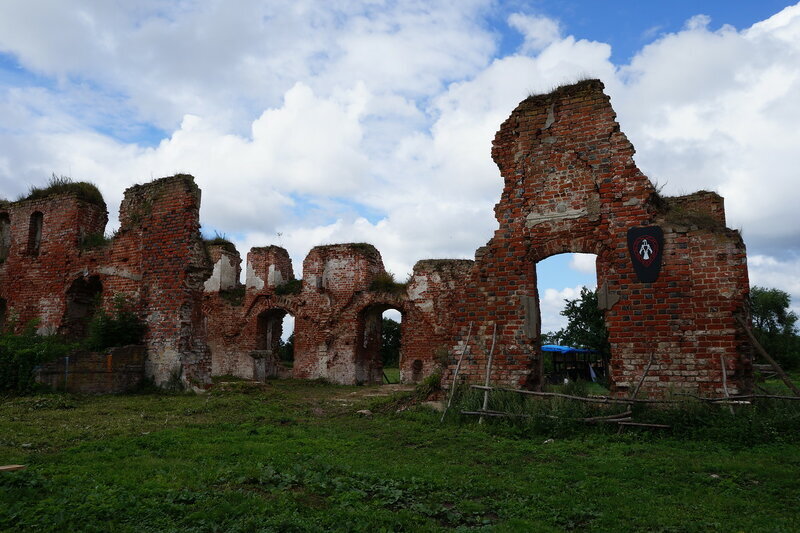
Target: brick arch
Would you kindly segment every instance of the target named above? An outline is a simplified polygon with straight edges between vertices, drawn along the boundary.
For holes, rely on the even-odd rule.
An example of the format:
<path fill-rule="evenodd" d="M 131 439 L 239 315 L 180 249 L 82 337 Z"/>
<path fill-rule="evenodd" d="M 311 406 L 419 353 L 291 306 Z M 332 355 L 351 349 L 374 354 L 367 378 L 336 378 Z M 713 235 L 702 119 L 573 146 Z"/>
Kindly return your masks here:
<path fill-rule="evenodd" d="M 250 304 L 244 316 L 245 322 L 250 322 L 256 316 L 265 310 L 274 309 L 281 309 L 295 316 L 299 313 L 299 309 L 301 306 L 301 302 L 297 301 L 296 297 L 280 295 L 258 295 Z"/>

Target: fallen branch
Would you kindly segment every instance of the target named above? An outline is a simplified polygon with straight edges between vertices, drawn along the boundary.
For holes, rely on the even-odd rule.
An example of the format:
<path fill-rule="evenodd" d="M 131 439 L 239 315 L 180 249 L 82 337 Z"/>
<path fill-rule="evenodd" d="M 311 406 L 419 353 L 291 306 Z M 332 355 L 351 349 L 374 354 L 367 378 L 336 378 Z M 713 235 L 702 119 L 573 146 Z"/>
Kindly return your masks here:
<path fill-rule="evenodd" d="M 672 427 L 669 425 L 662 424 L 642 423 L 626 421 L 621 421 L 618 425 L 622 426 L 645 427 L 661 429 L 668 429 Z"/>
<path fill-rule="evenodd" d="M 479 385 L 471 385 L 471 388 L 483 390 L 485 389 L 512 392 L 529 395 L 544 397 L 557 397 L 590 403 L 617 404 L 645 403 L 649 404 L 666 403 L 680 403 L 681 400 L 636 399 L 632 398 L 623 399 L 604 396 L 598 396 L 588 397 L 576 396 L 559 393 L 532 391 L 516 389 L 493 387 L 487 387 Z"/>
<path fill-rule="evenodd" d="M 494 417 L 525 418 L 534 418 L 538 417 L 551 419 L 593 423 L 599 422 L 604 423 L 613 423 L 630 421 L 630 411 L 613 415 L 583 418 L 568 418 L 542 414 L 537 415 L 509 413 L 498 411 L 489 410 L 467 411 L 463 410 L 459 412 L 463 415 Z"/>
<path fill-rule="evenodd" d="M 18 465 L 14 464 L 16 465 L 8 465 L 0 466 L 0 472 L 8 472 L 12 471 L 23 470 L 27 468 L 27 466 L 25 465 Z"/>
<path fill-rule="evenodd" d="M 590 403 L 617 404 L 629 404 L 633 403 L 648 404 L 673 404 L 682 403 L 686 400 L 676 399 L 646 399 L 626 398 L 622 399 L 605 396 L 593 396 L 589 397 L 575 396 L 559 393 L 532 391 L 517 389 L 494 387 L 488 387 L 489 390 L 496 390 L 543 397 L 557 397 Z M 688 393 L 674 393 L 677 395 L 712 403 L 740 400 L 763 399 L 774 399 L 794 401 L 800 401 L 800 397 L 792 396 L 763 394 L 733 395 L 729 397 L 703 397 Z M 488 388 L 481 385 L 471 385 L 470 388 L 482 390 Z"/>

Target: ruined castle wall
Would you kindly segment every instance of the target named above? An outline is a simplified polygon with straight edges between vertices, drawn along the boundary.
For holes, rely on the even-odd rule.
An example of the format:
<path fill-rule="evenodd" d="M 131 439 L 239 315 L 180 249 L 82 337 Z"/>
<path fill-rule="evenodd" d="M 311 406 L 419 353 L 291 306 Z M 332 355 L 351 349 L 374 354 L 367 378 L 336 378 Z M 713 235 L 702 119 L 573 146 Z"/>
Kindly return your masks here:
<path fill-rule="evenodd" d="M 85 324 L 90 319 L 95 299 L 108 311 L 112 311 L 118 297 L 122 296 L 147 323 L 146 343 L 148 351 L 147 374 L 160 384 L 166 383 L 174 375 L 188 384 L 204 386 L 210 383 L 210 355 L 205 344 L 201 309 L 202 285 L 210 270 L 199 234 L 199 192 L 191 176 L 178 175 L 128 189 L 120 209 L 121 230 L 106 244 L 86 237 L 104 233 L 107 217 L 105 207 L 86 202 L 68 194 L 13 203 L 0 210 L 0 220 L 6 214 L 10 223 L 10 249 L 0 268 L 0 296 L 6 303 L 6 322 L 15 318 L 18 328 L 34 318 L 41 333 L 85 334 Z M 30 222 L 33 213 L 42 213 L 38 250 L 32 244 Z"/>
<path fill-rule="evenodd" d="M 302 286 L 296 284 L 287 250 L 274 246 L 255 248 L 248 253 L 247 283 L 237 299 L 235 293 L 206 288 L 204 307 L 215 375 L 229 374 L 249 379 L 286 375 L 290 372 L 276 360 L 283 316 L 288 313 L 294 317 L 294 364 L 290 374 L 301 379 L 325 379 L 338 383 L 382 383 L 383 369 L 380 357 L 381 315 L 386 309 L 396 309 L 402 313 L 400 366 L 402 382 L 416 382 L 438 371 L 448 342 L 451 307 L 448 300 L 467 275 L 472 261 L 443 260 L 418 262 L 408 286 L 397 284 L 372 284 L 376 277 L 385 273 L 380 253 L 371 245 L 357 243 L 319 246 L 311 250 L 304 261 Z"/>
<path fill-rule="evenodd" d="M 506 183 L 500 201 L 494 208 L 499 227 L 487 245 L 478 251 L 469 283 L 458 301 L 451 350 L 451 373 L 472 323 L 473 338 L 462 370 L 465 380 L 476 382 L 483 379 L 490 338 L 496 323 L 498 335 L 492 381 L 514 386 L 538 386 L 542 378 L 539 339 L 541 332 L 536 283 L 536 262 L 565 251 L 597 254 L 597 281 L 607 308 L 604 312 L 612 349 L 611 378 L 616 392 L 621 394 L 635 383 L 652 356 L 654 361 L 644 387 L 659 394 L 670 388 L 684 388 L 703 393 L 721 393 L 721 355 L 732 376 L 731 389 L 746 389 L 749 357 L 734 315 L 744 313 L 743 302 L 748 286 L 743 244 L 737 232 L 725 229 L 722 201 L 711 192 L 675 201 L 671 214 L 697 210 L 710 224 L 669 224 L 670 208 L 633 162 L 634 149 L 620 130 L 601 82 L 592 80 L 524 100 L 503 124 L 495 139 L 492 154 Z M 664 230 L 663 264 L 657 281 L 645 284 L 637 279 L 628 249 L 627 230 L 658 225 Z"/>
<path fill-rule="evenodd" d="M 89 233 L 103 233 L 106 221 L 106 213 L 104 207 L 88 203 L 73 196 L 61 197 L 16 202 L 0 209 L 0 215 L 8 216 L 8 254 L 0 265 L 0 297 L 6 300 L 6 321 L 13 320 L 20 329 L 32 320 L 38 320 L 37 330 L 41 333 L 57 333 L 65 312 L 65 292 L 72 280 L 84 275 L 85 267 L 80 259 L 80 244 L 82 236 Z M 34 229 L 36 214 L 41 214 L 38 232 Z"/>

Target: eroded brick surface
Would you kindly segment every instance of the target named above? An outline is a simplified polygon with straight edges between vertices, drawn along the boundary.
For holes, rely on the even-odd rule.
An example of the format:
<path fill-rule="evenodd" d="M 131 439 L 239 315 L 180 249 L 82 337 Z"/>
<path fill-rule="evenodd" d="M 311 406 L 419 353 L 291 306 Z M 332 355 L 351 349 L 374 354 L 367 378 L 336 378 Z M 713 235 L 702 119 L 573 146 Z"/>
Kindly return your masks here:
<path fill-rule="evenodd" d="M 497 324 L 498 336 L 492 380 L 512 386 L 536 386 L 541 378 L 538 351 L 540 328 L 538 319 L 526 323 L 526 308 L 538 314 L 535 263 L 557 253 L 574 252 L 597 254 L 597 284 L 619 299 L 605 314 L 612 348 L 611 381 L 618 395 L 636 384 L 652 354 L 654 360 L 643 388 L 659 395 L 670 389 L 686 389 L 704 394 L 722 394 L 722 360 L 727 367 L 730 391 L 749 389 L 750 353 L 735 315 L 747 316 L 744 301 L 749 288 L 744 244 L 738 232 L 725 228 L 722 197 L 707 191 L 679 198 L 661 198 L 633 161 L 634 149 L 616 123 L 614 112 L 599 80 L 590 80 L 523 101 L 499 129 L 491 152 L 506 183 L 495 211 L 499 226 L 490 242 L 476 254 L 476 264 L 457 306 L 449 371 L 443 382 L 448 383 L 471 323 L 474 336 L 460 373 L 469 382 L 482 380 L 493 326 Z M 663 267 L 655 283 L 641 283 L 635 275 L 625 239 L 630 227 L 660 226 L 664 232 Z"/>
<path fill-rule="evenodd" d="M 81 244 L 86 235 L 104 233 L 107 216 L 105 208 L 67 195 L 52 196 L 44 199 L 16 202 L 0 209 L 0 216 L 7 215 L 10 223 L 10 249 L 0 268 L 0 296 L 5 302 L 5 325 L 19 328 L 36 319 L 40 334 L 63 332 L 76 286 L 100 287 L 100 293 L 82 295 L 85 301 L 96 295 L 107 310 L 113 310 L 115 297 L 124 296 L 147 324 L 147 373 L 159 385 L 176 378 L 188 385 L 203 387 L 210 383 L 211 358 L 204 337 L 201 301 L 203 282 L 210 275 L 210 266 L 199 232 L 200 193 L 191 176 L 178 175 L 127 189 L 120 210 L 121 230 L 105 245 L 89 249 Z M 37 253 L 32 253 L 29 237 L 32 213 L 42 213 L 41 238 Z M 86 301 L 72 303 L 72 308 L 86 306 Z"/>
<path fill-rule="evenodd" d="M 495 211 L 499 226 L 490 242 L 475 253 L 475 260 L 419 260 L 407 285 L 387 284 L 381 254 L 370 244 L 339 244 L 314 247 L 304 260 L 302 280 L 296 280 L 288 253 L 277 245 L 251 249 L 244 261 L 230 242 L 202 243 L 199 232 L 200 193 L 191 176 L 178 175 L 127 189 L 120 210 L 121 229 L 107 246 L 90 249 L 80 245 L 86 235 L 105 231 L 106 209 L 68 195 L 13 203 L 0 209 L 0 295 L 5 324 L 22 325 L 35 318 L 40 332 L 81 333 L 94 295 L 110 310 L 115 295 L 125 295 L 148 325 L 146 371 L 160 385 L 176 378 L 200 388 L 210 384 L 210 376 L 227 374 L 261 380 L 276 375 L 341 383 L 380 383 L 383 375 L 379 353 L 381 313 L 390 307 L 402 313 L 401 379 L 413 383 L 445 367 L 443 383 L 449 386 L 456 363 L 469 339 L 460 377 L 468 382 L 482 381 L 494 330 L 497 334 L 491 382 L 512 386 L 537 386 L 542 378 L 536 263 L 552 255 L 571 251 L 597 254 L 597 280 L 602 292 L 612 351 L 610 375 L 614 393 L 623 394 L 637 383 L 648 361 L 654 359 L 642 390 L 657 395 L 675 388 L 710 395 L 721 395 L 724 363 L 731 393 L 750 390 L 750 350 L 735 316 L 747 317 L 746 298 L 748 283 L 745 248 L 739 233 L 726 228 L 723 199 L 714 193 L 701 192 L 679 198 L 662 198 L 633 162 L 634 149 L 620 130 L 601 82 L 593 79 L 524 100 L 500 127 L 491 152 L 506 183 Z M 629 228 L 659 226 L 664 234 L 662 273 L 653 284 L 637 280 L 625 240 Z M 295 362 L 290 370 L 276 359 L 285 314 L 295 317 Z"/>
<path fill-rule="evenodd" d="M 289 371 L 276 362 L 282 319 L 287 312 L 295 318 L 294 335 L 295 357 L 291 375 L 301 379 L 325 379 L 339 383 L 382 383 L 383 369 L 380 359 L 381 314 L 388 309 L 396 309 L 402 313 L 400 366 L 402 382 L 415 382 L 435 372 L 442 365 L 436 359 L 445 357 L 449 339 L 451 300 L 455 289 L 463 284 L 473 262 L 455 260 L 419 261 L 408 285 L 378 288 L 372 284 L 377 276 L 385 273 L 380 253 L 371 245 L 357 243 L 320 246 L 313 248 L 304 261 L 302 285 L 297 287 L 288 254 L 282 247 L 255 248 L 248 253 L 246 286 L 242 298 L 232 298 L 230 292 L 206 291 L 204 308 L 207 318 L 214 373 L 259 379 L 273 375 L 288 375 Z M 298 292 L 287 292 L 293 281 Z"/>

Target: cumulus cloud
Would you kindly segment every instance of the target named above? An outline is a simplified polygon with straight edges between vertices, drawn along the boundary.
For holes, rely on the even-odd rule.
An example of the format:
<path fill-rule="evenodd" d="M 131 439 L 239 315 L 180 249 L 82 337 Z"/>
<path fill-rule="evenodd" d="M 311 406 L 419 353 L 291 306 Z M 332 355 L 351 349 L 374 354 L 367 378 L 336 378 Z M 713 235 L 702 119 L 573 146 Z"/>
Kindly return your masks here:
<path fill-rule="evenodd" d="M 729 225 L 742 228 L 751 254 L 751 277 L 790 287 L 800 242 L 793 220 L 798 189 L 800 98 L 800 6 L 791 7 L 750 28 L 713 27 L 707 16 L 694 17 L 678 32 L 663 35 L 639 51 L 627 65 L 612 64 L 610 45 L 573 36 L 559 21 L 534 14 L 510 13 L 506 21 L 524 40 L 512 55 L 497 57 L 497 36 L 483 20 L 493 5 L 490 1 L 386 2 L 242 1 L 235 10 L 221 0 L 203 3 L 147 1 L 112 6 L 87 0 L 73 2 L 8 0 L 0 5 L 0 52 L 20 65 L 24 83 L 0 84 L 0 190 L 12 197 L 55 172 L 98 182 L 114 215 L 125 186 L 177 172 L 194 173 L 203 191 L 202 224 L 232 237 L 244 254 L 251 245 L 282 244 L 290 250 L 297 272 L 310 246 L 334 242 L 367 240 L 378 245 L 388 268 L 403 278 L 416 260 L 428 257 L 469 257 L 498 227 L 491 211 L 504 185 L 490 156 L 491 141 L 500 124 L 522 98 L 586 76 L 603 78 L 622 126 L 638 150 L 636 159 L 642 170 L 673 195 L 711 188 L 726 197 Z M 594 273 L 593 259 L 572 259 L 572 269 Z M 761 256 L 774 258 L 778 267 L 759 262 Z"/>
<path fill-rule="evenodd" d="M 541 332 L 555 332 L 567 326 L 567 318 L 559 314 L 564 308 L 565 304 L 565 300 L 573 300 L 579 298 L 582 286 L 568 287 L 562 289 L 548 288 L 540 292 L 540 307 L 542 323 L 541 328 Z"/>

